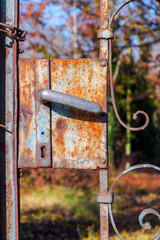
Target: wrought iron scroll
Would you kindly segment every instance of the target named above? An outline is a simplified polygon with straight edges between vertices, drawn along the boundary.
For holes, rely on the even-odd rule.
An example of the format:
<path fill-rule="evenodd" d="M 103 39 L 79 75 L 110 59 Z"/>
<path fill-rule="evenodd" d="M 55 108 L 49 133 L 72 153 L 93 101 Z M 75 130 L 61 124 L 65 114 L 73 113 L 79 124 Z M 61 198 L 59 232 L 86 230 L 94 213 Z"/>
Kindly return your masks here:
<path fill-rule="evenodd" d="M 135 113 L 133 115 L 133 119 L 136 120 L 138 115 L 141 114 L 145 116 L 146 121 L 144 125 L 140 127 L 133 127 L 127 126 L 127 124 L 122 121 L 118 112 L 115 100 L 114 90 L 113 85 L 112 66 L 112 39 L 114 38 L 112 34 L 112 37 L 108 37 L 109 43 L 109 57 L 108 61 L 109 61 L 110 83 L 111 97 L 114 110 L 116 116 L 120 124 L 127 129 L 134 131 L 139 131 L 144 129 L 148 126 L 149 122 L 149 117 L 147 113 L 141 110 L 139 110 Z M 113 32 L 112 27 L 112 25 L 113 21 L 120 10 L 126 5 L 135 0 L 129 0 L 124 2 L 123 2 L 115 11 L 110 19 L 108 29 L 109 31 Z"/>
<path fill-rule="evenodd" d="M 160 171 L 160 168 L 156 166 L 149 164 L 138 164 L 140 165 L 136 165 L 129 168 L 120 173 L 113 182 L 110 188 L 109 193 L 110 191 L 113 195 L 115 184 L 119 181 L 121 177 L 130 172 L 134 170 L 140 169 L 143 168 L 150 168 L 154 169 L 158 171 Z M 142 227 L 146 230 L 151 229 L 151 225 L 150 222 L 143 222 L 144 217 L 149 214 L 152 214 L 158 217 L 160 223 L 160 214 L 156 211 L 153 209 L 146 209 L 142 211 L 139 216 L 139 222 L 141 226 Z M 117 228 L 115 223 L 113 214 L 112 210 L 112 206 L 113 205 L 109 204 L 109 213 L 112 225 L 116 233 L 119 237 L 120 239 L 125 240 L 119 232 Z M 160 237 L 160 227 L 157 233 L 152 239 L 153 240 L 158 240 Z"/>

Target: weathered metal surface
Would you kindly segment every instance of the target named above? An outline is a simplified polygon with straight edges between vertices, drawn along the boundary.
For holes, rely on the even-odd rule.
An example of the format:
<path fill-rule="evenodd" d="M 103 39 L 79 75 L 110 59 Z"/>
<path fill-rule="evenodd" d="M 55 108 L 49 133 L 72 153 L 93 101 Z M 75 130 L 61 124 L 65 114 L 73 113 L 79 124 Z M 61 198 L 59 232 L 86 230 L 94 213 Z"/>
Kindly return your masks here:
<path fill-rule="evenodd" d="M 109 39 L 113 39 L 114 37 L 113 29 L 106 28 L 102 28 L 98 30 L 97 37 L 99 39 L 103 39 L 108 40 Z"/>
<path fill-rule="evenodd" d="M 104 203 L 100 203 L 100 240 L 108 240 L 109 238 L 109 211 L 108 204 Z M 100 170 L 99 176 L 100 188 L 100 194 L 103 194 L 109 190 L 109 178 L 108 169 L 106 170 Z"/>
<path fill-rule="evenodd" d="M 0 160 L 0 223 L 0 239 L 7 240 L 18 240 L 19 236 L 18 225 L 18 198 L 17 175 L 17 43 L 12 39 L 8 36 L 0 32 L 0 78 L 1 82 L 0 93 L 0 123 L 8 128 L 6 129 L 0 127 L 0 151 L 1 155 Z M 6 24 L 17 26 L 18 4 L 16 0 L 0 0 L 0 21 Z"/>
<path fill-rule="evenodd" d="M 108 191 L 104 192 L 102 192 L 98 193 L 97 197 L 97 201 L 98 203 L 113 204 L 114 200 L 114 194 L 112 192 Z"/>
<path fill-rule="evenodd" d="M 55 168 L 68 168 L 87 169 L 106 168 L 107 159 L 106 156 L 106 114 L 95 114 L 83 111 L 63 105 L 51 103 L 52 127 L 52 166 Z M 87 59 L 66 60 L 62 59 L 60 60 L 51 60 L 51 89 L 95 102 L 101 105 L 104 113 L 106 109 L 106 67 L 102 67 L 99 60 Z"/>
<path fill-rule="evenodd" d="M 102 29 L 102 31 L 108 27 L 109 17 L 109 0 L 101 0 L 100 3 L 100 32 Z M 105 39 L 100 39 L 99 56 L 100 59 L 108 60 L 108 41 Z"/>
<path fill-rule="evenodd" d="M 45 88 L 48 89 L 50 85 L 49 82 L 49 60 L 45 59 L 19 59 L 19 88 L 20 98 L 19 96 L 20 104 L 19 129 L 19 151 L 18 166 L 19 168 L 30 167 L 50 167 L 51 165 L 50 128 L 51 130 L 50 121 L 50 108 L 40 103 L 38 99 L 38 91 Z"/>
<path fill-rule="evenodd" d="M 51 165 L 50 138 L 50 130 L 52 134 L 52 166 L 55 168 L 80 168 L 87 169 L 106 168 L 107 161 L 106 154 L 106 113 L 104 113 L 106 108 L 106 67 L 102 67 L 100 61 L 91 59 L 87 60 L 82 59 L 76 60 L 50 60 L 51 70 L 49 67 L 49 60 L 31 59 L 19 59 L 19 78 L 20 106 L 19 129 L 19 157 L 18 168 L 31 167 L 48 167 Z M 96 114 L 59 104 L 51 103 L 46 106 L 39 101 L 38 96 L 38 90 L 50 88 L 51 83 L 51 89 L 67 94 L 95 102 L 101 105 L 103 109 L 103 113 Z M 50 110 L 51 108 L 52 126 L 50 126 Z"/>
<path fill-rule="evenodd" d="M 109 213 L 108 205 L 103 203 L 100 203 L 100 240 L 108 240 L 109 238 L 109 217 L 108 213 Z M 108 112 L 108 88 L 107 84 L 108 80 L 108 63 L 107 65 L 108 57 L 108 40 L 106 39 L 100 39 L 99 42 L 99 57 L 102 61 L 101 63 L 103 66 L 106 62 L 106 72 L 107 76 L 106 81 L 106 112 Z M 100 0 L 100 31 L 102 31 L 108 27 L 109 17 L 109 0 Z M 108 175 L 108 169 L 104 170 L 100 170 L 100 176 L 99 180 L 100 184 L 100 193 L 102 193 L 102 194 L 107 191 L 108 191 L 109 186 Z M 107 156 L 108 154 L 108 120 L 107 118 L 106 127 L 106 134 L 105 139 L 106 137 L 106 142 Z"/>

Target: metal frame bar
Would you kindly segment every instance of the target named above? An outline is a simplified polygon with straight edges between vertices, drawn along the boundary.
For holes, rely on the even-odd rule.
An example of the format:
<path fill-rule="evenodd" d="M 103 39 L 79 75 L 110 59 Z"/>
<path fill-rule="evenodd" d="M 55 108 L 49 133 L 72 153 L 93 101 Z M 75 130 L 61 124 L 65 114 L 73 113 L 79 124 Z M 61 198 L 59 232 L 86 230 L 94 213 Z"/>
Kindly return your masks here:
<path fill-rule="evenodd" d="M 108 0 L 101 0 L 100 24 L 100 28 L 98 32 L 98 39 L 100 39 L 100 59 L 107 60 L 107 68 L 109 68 L 109 75 L 111 95 L 112 102 L 116 117 L 120 124 L 127 129 L 129 129 L 132 131 L 139 131 L 144 129 L 148 126 L 149 122 L 149 118 L 147 113 L 143 111 L 139 110 L 133 115 L 133 119 L 136 120 L 138 115 L 141 114 L 146 118 L 146 122 L 143 126 L 134 128 L 126 125 L 121 119 L 117 110 L 114 93 L 112 74 L 112 41 L 114 37 L 112 26 L 114 19 L 118 13 L 124 6 L 135 0 L 127 0 L 122 3 L 114 12 L 109 19 L 108 13 L 109 9 Z M 150 168 L 155 170 L 160 171 L 159 167 L 149 164 L 142 164 L 138 165 L 135 165 L 127 169 L 119 174 L 110 187 L 109 188 L 108 178 L 109 174 L 108 170 L 100 170 L 100 192 L 98 195 L 97 201 L 100 203 L 100 221 L 101 225 L 100 230 L 100 240 L 109 239 L 109 230 L 108 226 L 109 218 L 110 216 L 111 223 L 116 233 L 120 239 L 125 240 L 119 232 L 116 226 L 112 210 L 112 205 L 114 201 L 114 188 L 116 184 L 120 179 L 124 175 L 131 171 L 142 168 Z M 139 216 L 139 222 L 142 228 L 147 229 L 151 228 L 150 222 L 144 222 L 144 217 L 149 214 L 152 214 L 158 217 L 160 223 L 160 214 L 153 209 L 144 209 Z M 160 227 L 157 233 L 151 240 L 156 240 L 160 239 Z M 107 134 L 106 137 L 107 139 Z"/>
<path fill-rule="evenodd" d="M 2 33 L 0 36 L 1 43 L 0 54 L 1 81 L 0 96 L 0 123 L 7 127 L 7 129 L 3 128 L 0 128 L 0 144 L 1 156 L 0 179 L 0 234 L 0 239 L 15 240 L 19 240 L 19 232 L 18 209 L 18 192 L 17 169 L 17 42 L 15 41 L 9 36 Z M 18 0 L 1 0 L 0 5 L 0 22 L 14 26 L 18 27 Z"/>
<path fill-rule="evenodd" d="M 108 240 L 109 238 L 109 209 L 107 204 L 105 203 L 101 203 L 100 201 L 100 240 Z M 100 3 L 100 29 L 104 29 L 107 28 L 109 21 L 109 0 L 101 0 Z M 107 39 L 100 39 L 99 54 L 99 58 L 101 59 L 102 63 L 105 67 L 106 64 L 106 73 L 108 72 L 108 68 L 107 63 L 109 54 L 108 49 L 108 43 Z M 106 170 L 101 170 L 99 171 L 99 175 L 100 193 L 102 193 L 108 191 L 109 185 L 109 173 L 108 169 L 104 169 Z M 108 79 L 106 79 L 106 116 L 108 116 Z M 107 160 L 108 158 L 108 118 L 106 121 L 106 141 L 107 147 L 106 145 L 107 152 L 106 150 Z"/>

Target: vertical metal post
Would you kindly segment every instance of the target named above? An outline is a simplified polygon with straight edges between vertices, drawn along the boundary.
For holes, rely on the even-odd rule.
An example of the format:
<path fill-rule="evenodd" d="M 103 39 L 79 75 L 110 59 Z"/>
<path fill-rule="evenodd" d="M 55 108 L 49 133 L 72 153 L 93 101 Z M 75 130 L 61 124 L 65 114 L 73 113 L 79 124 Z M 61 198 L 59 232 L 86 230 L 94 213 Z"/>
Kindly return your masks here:
<path fill-rule="evenodd" d="M 109 211 L 108 204 L 104 203 L 100 203 L 100 240 L 108 240 L 109 238 Z M 100 193 L 103 193 L 108 191 L 108 170 L 100 170 Z"/>
<path fill-rule="evenodd" d="M 109 0 L 100 0 L 100 29 L 104 29 L 108 27 L 109 19 Z M 108 61 L 108 40 L 104 39 L 100 39 L 99 56 L 100 59 L 107 59 Z"/>
<path fill-rule="evenodd" d="M 104 203 L 100 203 L 100 240 L 108 240 L 109 238 L 109 214 L 108 205 Z M 109 17 L 109 0 L 100 0 L 100 29 L 104 29 L 108 27 Z M 100 183 L 100 193 L 107 192 L 109 187 L 108 174 L 108 169 L 104 170 L 100 170 L 100 175 L 99 179 Z M 100 39 L 99 58 L 103 60 L 104 61 L 108 61 L 108 41 L 105 39 Z M 108 156 L 108 121 L 106 121 L 106 141 L 107 145 L 106 147 L 107 151 L 106 153 Z M 106 80 L 106 94 L 107 92 L 106 101 L 109 101 L 108 100 L 108 89 L 107 78 Z M 108 103 L 106 102 L 106 113 L 108 113 Z M 107 65 L 106 67 L 106 71 L 108 72 Z"/>
<path fill-rule="evenodd" d="M 0 90 L 0 124 L 7 126 L 7 129 L 0 127 L 0 240 L 19 240 L 18 221 L 18 201 L 17 166 L 17 43 L 11 37 L 0 32 L 0 81 L 1 85 Z M 0 0 L 0 21 L 8 24 L 12 26 L 17 26 L 18 22 L 18 5 L 17 0 Z"/>

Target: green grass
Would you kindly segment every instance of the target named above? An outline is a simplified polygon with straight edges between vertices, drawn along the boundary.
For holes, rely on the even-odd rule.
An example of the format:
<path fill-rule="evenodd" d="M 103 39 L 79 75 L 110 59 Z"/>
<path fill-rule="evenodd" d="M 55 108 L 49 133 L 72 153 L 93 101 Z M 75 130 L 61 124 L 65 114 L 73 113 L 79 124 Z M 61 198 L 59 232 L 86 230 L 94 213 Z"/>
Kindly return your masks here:
<path fill-rule="evenodd" d="M 72 240 L 76 239 L 87 240 L 99 240 L 99 207 L 96 201 L 97 196 L 97 192 L 86 189 L 67 188 L 62 186 L 47 186 L 42 189 L 27 189 L 27 193 L 23 188 L 21 192 L 21 240 L 30 240 L 34 239 L 39 240 Z M 116 224 L 124 238 L 134 240 L 148 240 L 152 238 L 158 229 L 156 225 L 153 230 L 145 231 L 139 227 L 137 217 L 134 219 L 134 211 L 132 214 L 132 207 L 130 213 L 126 214 L 129 208 L 127 208 L 130 204 L 128 199 L 126 199 L 125 190 L 123 189 L 123 193 L 122 197 L 118 193 L 117 200 L 113 206 Z M 118 238 L 111 229 L 111 240 L 118 240 Z M 156 199 L 156 194 L 150 194 L 150 199 Z M 126 225 L 123 225 L 122 222 L 126 222 Z M 138 194 L 136 190 L 132 192 Z M 129 218 L 133 217 L 133 220 Z M 126 220 L 128 216 L 129 220 Z"/>
<path fill-rule="evenodd" d="M 89 220 L 93 218 L 98 212 L 98 207 L 96 203 L 96 198 L 97 196 L 95 192 L 90 192 L 89 190 L 85 190 L 79 189 L 77 190 L 60 186 L 54 186 L 50 187 L 46 187 L 41 190 L 37 189 L 39 190 L 34 189 L 30 192 L 22 194 L 21 209 L 23 214 L 21 219 L 28 218 L 40 219 L 47 216 L 51 219 L 57 220 L 63 217 L 64 215 L 75 220 L 80 219 L 84 219 Z M 26 215 L 28 211 L 36 212 L 36 214 Z M 55 212 L 53 215 L 50 213 Z"/>

